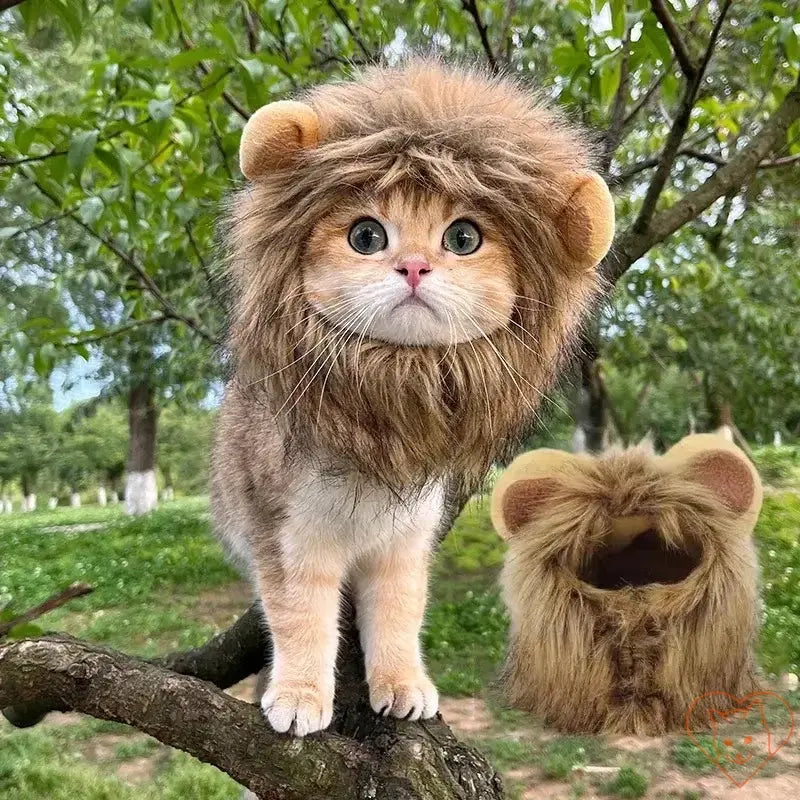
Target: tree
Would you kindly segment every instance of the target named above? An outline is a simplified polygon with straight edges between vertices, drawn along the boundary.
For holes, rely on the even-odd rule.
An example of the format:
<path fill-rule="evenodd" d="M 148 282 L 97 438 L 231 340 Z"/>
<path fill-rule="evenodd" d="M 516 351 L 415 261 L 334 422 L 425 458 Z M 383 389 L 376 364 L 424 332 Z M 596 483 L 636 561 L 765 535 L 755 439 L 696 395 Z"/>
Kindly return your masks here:
<path fill-rule="evenodd" d="M 235 177 L 235 151 L 241 124 L 257 106 L 382 54 L 392 59 L 407 46 L 434 46 L 452 56 L 478 52 L 490 67 L 535 76 L 589 125 L 602 131 L 597 144 L 604 172 L 618 191 L 619 230 L 602 271 L 610 285 L 659 263 L 652 249 L 675 234 L 702 237 L 727 200 L 749 186 L 753 205 L 780 187 L 770 176 L 799 162 L 798 4 L 705 2 L 546 0 L 395 4 L 235 0 L 208 5 L 178 0 L 122 6 L 103 2 L 91 8 L 81 0 L 65 0 L 58 12 L 80 47 L 97 46 L 74 108 L 43 114 L 11 84 L 7 67 L 0 90 L 16 114 L 0 132 L 0 189 L 24 190 L 31 200 L 8 236 L 26 236 L 31 227 L 68 226 L 104 252 L 129 280 L 127 297 L 142 317 L 125 316 L 113 334 L 166 323 L 201 342 L 218 339 L 211 308 L 214 286 L 206 268 L 216 204 Z M 23 701 L 23 707 L 8 713 L 19 723 L 32 722 L 47 707 L 72 708 L 128 722 L 216 764 L 262 796 L 292 798 L 373 795 L 399 797 L 500 797 L 502 789 L 482 759 L 455 744 L 443 723 L 410 727 L 375 719 L 360 698 L 357 640 L 347 632 L 341 672 L 340 712 L 332 731 L 292 749 L 264 728 L 256 713 L 174 672 L 187 672 L 223 685 L 264 665 L 258 612 L 254 609 L 228 632 L 199 651 L 148 665 L 81 643 L 56 638 L 0 648 L 0 702 Z M 602 443 L 609 395 L 598 360 L 603 348 L 600 323 L 589 327 L 581 373 L 589 447 Z M 67 59 L 54 24 L 33 2 L 21 5 L 29 39 L 15 29 L 2 35 L 6 62 L 37 71 L 28 50 L 32 42 L 56 42 L 50 52 Z M 113 27 L 122 32 L 111 50 L 98 45 Z M 154 685 L 172 706 L 149 704 Z M 696 222 L 698 232 L 681 230 Z"/>

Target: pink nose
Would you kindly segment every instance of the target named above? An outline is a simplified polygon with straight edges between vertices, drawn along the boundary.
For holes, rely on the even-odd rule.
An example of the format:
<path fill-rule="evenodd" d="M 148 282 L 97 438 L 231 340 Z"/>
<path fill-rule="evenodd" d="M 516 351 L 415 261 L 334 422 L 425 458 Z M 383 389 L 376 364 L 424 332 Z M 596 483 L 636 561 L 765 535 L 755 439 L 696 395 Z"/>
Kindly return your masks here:
<path fill-rule="evenodd" d="M 423 275 L 427 274 L 431 272 L 431 268 L 428 262 L 424 260 L 415 259 L 402 262 L 396 269 L 399 274 L 403 275 L 406 281 L 413 291 L 420 283 Z"/>

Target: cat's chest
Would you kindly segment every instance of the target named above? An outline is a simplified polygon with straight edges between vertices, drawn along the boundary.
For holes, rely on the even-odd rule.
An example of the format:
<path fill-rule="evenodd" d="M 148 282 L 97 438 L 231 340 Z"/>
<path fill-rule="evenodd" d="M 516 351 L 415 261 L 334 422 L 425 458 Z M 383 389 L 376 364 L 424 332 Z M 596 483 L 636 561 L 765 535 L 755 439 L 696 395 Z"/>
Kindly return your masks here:
<path fill-rule="evenodd" d="M 420 490 L 397 492 L 366 480 L 358 474 L 330 475 L 311 467 L 300 472 L 302 476 L 292 482 L 287 500 L 287 521 L 281 538 L 284 552 L 291 557 L 301 558 L 315 553 L 319 555 L 328 552 L 347 561 L 353 561 L 375 549 L 389 547 L 422 537 L 430 538 L 441 520 L 444 506 L 444 488 L 442 483 L 432 483 Z"/>

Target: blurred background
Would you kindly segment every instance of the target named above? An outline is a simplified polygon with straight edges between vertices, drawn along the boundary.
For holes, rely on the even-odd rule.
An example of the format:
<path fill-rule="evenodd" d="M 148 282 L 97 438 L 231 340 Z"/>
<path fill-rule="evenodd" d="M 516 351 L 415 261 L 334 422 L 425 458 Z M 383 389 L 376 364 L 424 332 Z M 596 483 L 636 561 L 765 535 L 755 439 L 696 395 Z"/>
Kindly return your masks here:
<path fill-rule="evenodd" d="M 759 653 L 765 670 L 790 691 L 800 666 L 800 444 L 800 94 L 800 2 L 763 0 L 409 0 L 384 3 L 310 0 L 0 0 L 0 512 L 0 621 L 75 580 L 89 581 L 96 591 L 47 617 L 47 625 L 146 655 L 199 643 L 246 607 L 250 596 L 208 535 L 208 453 L 225 370 L 224 335 L 225 287 L 218 274 L 221 211 L 226 194 L 242 184 L 236 156 L 242 124 L 257 107 L 381 58 L 391 62 L 419 49 L 513 73 L 545 93 L 593 132 L 602 170 L 615 195 L 619 234 L 602 271 L 615 288 L 585 331 L 581 358 L 543 408 L 543 425 L 529 445 L 598 450 L 650 437 L 660 450 L 691 431 L 722 430 L 749 452 L 770 488 L 758 535 L 764 574 L 764 629 Z M 635 752 L 594 737 L 554 737 L 503 709 L 490 686 L 502 654 L 507 621 L 494 585 L 502 553 L 480 500 L 469 506 L 440 553 L 426 638 L 429 659 L 454 719 L 466 713 L 462 734 L 479 739 L 520 796 L 577 796 L 606 791 L 623 796 L 719 796 L 700 762 L 678 742 Z M 229 779 L 128 730 L 87 720 L 19 733 L 0 726 L 0 798 L 236 797 Z M 581 763 L 621 764 L 630 771 L 619 787 L 588 784 L 570 771 Z M 128 477 L 150 474 L 158 491 L 141 494 Z M 796 764 L 762 779 L 799 779 Z M 770 797 L 800 796 L 800 781 L 785 795 L 772 785 Z M 10 635 L 35 635 L 35 624 Z"/>

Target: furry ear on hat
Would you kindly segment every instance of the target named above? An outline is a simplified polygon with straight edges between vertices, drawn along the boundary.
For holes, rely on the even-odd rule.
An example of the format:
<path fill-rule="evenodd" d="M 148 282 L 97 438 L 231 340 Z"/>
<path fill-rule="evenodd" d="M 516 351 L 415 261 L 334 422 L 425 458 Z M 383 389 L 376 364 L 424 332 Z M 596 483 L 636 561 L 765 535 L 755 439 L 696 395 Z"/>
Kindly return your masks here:
<path fill-rule="evenodd" d="M 318 117 L 314 110 L 305 103 L 294 101 L 277 101 L 264 106 L 257 110 L 246 123 L 240 141 L 240 169 L 247 180 L 257 180 L 273 169 L 291 165 L 301 150 L 316 146 L 320 138 L 320 126 Z"/>
<path fill-rule="evenodd" d="M 547 449 L 541 449 L 519 455 L 499 478 L 493 490 L 491 501 L 491 516 L 494 527 L 502 538 L 507 539 L 519 531 L 526 523 L 530 522 L 558 488 L 558 474 L 576 457 L 562 451 Z"/>
<path fill-rule="evenodd" d="M 565 187 L 568 198 L 565 206 L 558 216 L 556 222 L 561 241 L 568 255 L 579 269 L 591 269 L 601 261 L 608 251 L 614 236 L 615 222 L 615 213 L 613 201 L 609 190 L 604 180 L 595 171 L 583 170 L 570 173 L 567 177 Z"/>
<path fill-rule="evenodd" d="M 762 504 L 762 489 L 759 476 L 754 466 L 741 450 L 723 437 L 713 434 L 695 434 L 686 437 L 671 448 L 663 457 L 665 462 L 684 472 L 689 478 L 711 490 L 728 508 L 737 513 L 757 515 Z"/>

